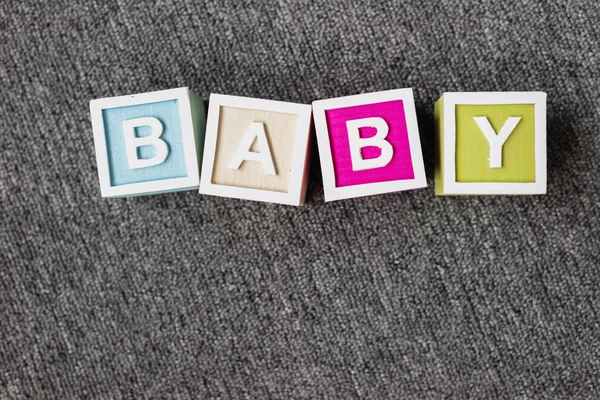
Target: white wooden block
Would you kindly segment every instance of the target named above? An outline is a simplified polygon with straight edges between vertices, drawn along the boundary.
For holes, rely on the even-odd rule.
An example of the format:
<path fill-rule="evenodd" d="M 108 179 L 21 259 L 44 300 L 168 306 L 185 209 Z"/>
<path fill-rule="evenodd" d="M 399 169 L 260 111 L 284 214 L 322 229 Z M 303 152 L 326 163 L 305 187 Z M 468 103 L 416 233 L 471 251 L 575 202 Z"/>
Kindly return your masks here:
<path fill-rule="evenodd" d="M 324 186 L 325 200 L 330 201 L 427 187 L 413 94 L 412 89 L 408 88 L 317 101 L 313 102 L 313 111 Z"/>
<path fill-rule="evenodd" d="M 102 197 L 123 197 L 198 189 L 199 185 L 199 158 L 203 147 L 205 124 L 205 108 L 202 99 L 185 88 L 180 88 L 147 93 L 91 100 L 90 106 L 97 162 Z"/>
<path fill-rule="evenodd" d="M 545 194 L 547 181 L 546 158 L 546 94 L 542 92 L 456 92 L 444 94 L 435 104 L 437 151 L 435 175 L 435 194 L 440 195 L 516 195 Z"/>
<path fill-rule="evenodd" d="M 216 94 L 211 94 L 210 98 L 203 160 L 199 191 L 203 194 L 293 205 L 303 205 L 306 191 L 309 157 L 309 136 L 311 116 L 311 105 Z"/>

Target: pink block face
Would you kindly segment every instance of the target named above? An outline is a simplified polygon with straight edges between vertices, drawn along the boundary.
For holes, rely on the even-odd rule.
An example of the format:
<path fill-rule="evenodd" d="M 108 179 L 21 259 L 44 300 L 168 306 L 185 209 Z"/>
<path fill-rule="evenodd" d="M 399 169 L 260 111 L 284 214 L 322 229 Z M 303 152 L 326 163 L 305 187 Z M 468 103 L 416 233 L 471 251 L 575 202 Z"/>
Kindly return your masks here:
<path fill-rule="evenodd" d="M 411 157 L 410 146 L 403 100 L 393 100 L 384 102 L 340 108 L 325 110 L 325 115 L 328 129 L 335 175 L 336 187 L 352 186 L 373 183 L 414 179 L 415 175 Z M 393 157 L 386 166 L 364 170 L 353 171 L 350 150 L 348 131 L 346 124 L 348 121 L 372 117 L 378 117 L 383 119 L 389 127 L 389 131 L 385 140 L 390 143 L 393 149 Z M 381 153 L 380 147 L 368 146 L 361 149 L 362 159 L 370 159 L 379 157 Z M 359 129 L 360 138 L 369 138 L 376 134 L 376 128 L 365 127 Z"/>

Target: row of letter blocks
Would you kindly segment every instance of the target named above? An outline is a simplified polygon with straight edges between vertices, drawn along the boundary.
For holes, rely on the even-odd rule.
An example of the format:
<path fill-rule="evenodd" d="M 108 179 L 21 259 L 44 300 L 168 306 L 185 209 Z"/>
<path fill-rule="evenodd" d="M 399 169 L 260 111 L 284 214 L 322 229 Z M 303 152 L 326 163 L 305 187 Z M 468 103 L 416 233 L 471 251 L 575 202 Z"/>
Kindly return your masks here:
<path fill-rule="evenodd" d="M 320 159 L 326 201 L 427 187 L 412 89 L 402 89 L 317 101 L 309 105 L 214 94 L 210 96 L 208 112 L 206 116 L 204 101 L 185 87 L 149 93 L 93 100 L 90 105 L 101 189 L 103 197 L 119 197 L 198 189 L 204 194 L 296 205 L 304 203 L 308 176 L 311 121 L 313 116 Z M 436 143 L 435 193 L 440 195 L 543 194 L 546 190 L 546 94 L 538 92 L 497 92 L 493 93 L 445 93 L 435 105 Z"/>

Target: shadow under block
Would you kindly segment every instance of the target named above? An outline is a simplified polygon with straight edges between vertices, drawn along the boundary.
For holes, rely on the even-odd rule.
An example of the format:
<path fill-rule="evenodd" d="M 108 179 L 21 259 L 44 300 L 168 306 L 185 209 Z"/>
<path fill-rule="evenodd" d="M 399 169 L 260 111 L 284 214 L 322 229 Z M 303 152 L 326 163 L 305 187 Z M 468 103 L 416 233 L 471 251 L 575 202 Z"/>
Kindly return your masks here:
<path fill-rule="evenodd" d="M 210 98 L 206 134 L 206 139 L 199 192 L 204 194 L 293 205 L 300 205 L 304 203 L 308 174 L 311 109 L 310 105 L 215 94 L 211 94 Z"/>
<path fill-rule="evenodd" d="M 479 93 L 446 93 L 435 103 L 436 147 L 435 188 L 436 195 L 511 195 L 546 194 L 546 94 L 539 92 L 481 92 Z"/>
<path fill-rule="evenodd" d="M 408 88 L 317 101 L 313 102 L 313 111 L 324 186 L 325 200 L 330 201 L 426 187 L 426 180 L 414 101 L 412 89 Z"/>
<path fill-rule="evenodd" d="M 205 126 L 205 108 L 203 100 L 186 88 L 179 88 L 154 92 L 93 100 L 90 103 L 91 115 L 101 192 L 103 197 L 125 197 L 197 189 L 199 185 L 199 168 L 203 146 Z"/>

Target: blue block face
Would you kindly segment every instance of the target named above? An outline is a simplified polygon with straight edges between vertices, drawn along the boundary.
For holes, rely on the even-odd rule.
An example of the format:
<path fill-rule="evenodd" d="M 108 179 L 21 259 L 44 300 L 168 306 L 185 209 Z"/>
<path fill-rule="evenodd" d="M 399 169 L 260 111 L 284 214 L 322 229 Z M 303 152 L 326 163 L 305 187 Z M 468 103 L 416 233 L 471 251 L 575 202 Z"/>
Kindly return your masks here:
<path fill-rule="evenodd" d="M 153 103 L 102 109 L 102 115 L 105 133 L 111 184 L 113 186 L 117 186 L 135 183 L 157 181 L 167 179 L 188 177 L 188 173 L 186 167 L 181 117 L 179 109 L 179 101 L 175 99 Z M 157 119 L 161 122 L 163 129 L 160 139 L 167 143 L 168 154 L 164 162 L 157 165 L 136 169 L 130 169 L 128 163 L 123 122 L 130 119 L 152 117 Z M 137 147 L 137 155 L 139 159 L 148 159 L 156 156 L 156 148 L 152 145 Z M 135 127 L 135 135 L 137 138 L 151 135 L 151 128 L 147 126 Z"/>

